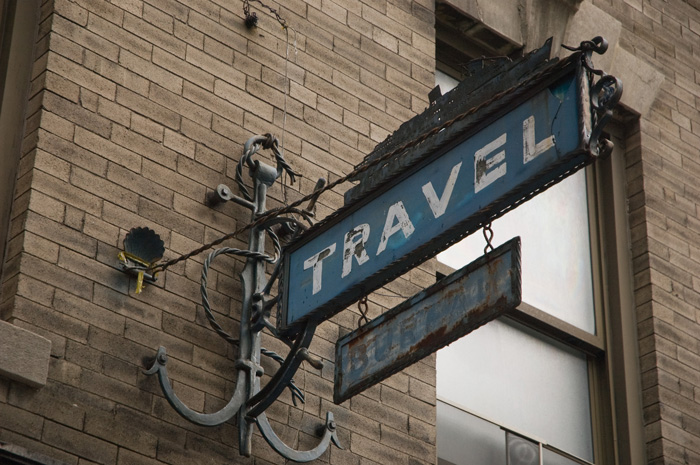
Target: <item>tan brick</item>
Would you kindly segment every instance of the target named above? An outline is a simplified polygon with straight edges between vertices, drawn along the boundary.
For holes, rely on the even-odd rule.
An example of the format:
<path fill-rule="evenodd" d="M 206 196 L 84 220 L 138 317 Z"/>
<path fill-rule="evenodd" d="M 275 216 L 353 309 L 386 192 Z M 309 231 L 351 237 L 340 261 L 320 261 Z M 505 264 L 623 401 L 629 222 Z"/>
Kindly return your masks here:
<path fill-rule="evenodd" d="M 163 50 L 156 48 L 153 53 L 152 62 L 165 69 L 177 69 L 179 74 L 182 78 L 208 90 L 213 90 L 215 78 L 211 74 L 188 62 Z"/>
<path fill-rule="evenodd" d="M 235 50 L 240 51 L 245 53 L 247 40 L 242 35 L 235 33 L 229 29 L 217 23 L 216 19 L 210 18 L 195 11 L 191 11 L 188 19 L 188 23 L 191 27 L 220 42 L 227 44 Z"/>
<path fill-rule="evenodd" d="M 35 439 L 39 439 L 41 437 L 44 420 L 41 416 L 30 413 L 25 410 L 5 404 L 0 404 L 0 416 L 4 419 L 2 427 L 8 430 L 17 432 Z"/>
<path fill-rule="evenodd" d="M 202 225 L 192 220 L 163 207 L 145 198 L 140 198 L 138 204 L 138 211 L 139 215 L 151 220 L 163 226 L 183 234 L 195 240 L 200 240 L 203 238 L 204 228 Z"/>
<path fill-rule="evenodd" d="M 149 60 L 144 59 L 123 49 L 119 55 L 119 64 L 125 68 L 177 94 L 181 94 L 183 79 L 167 70 L 155 65 Z"/>
<path fill-rule="evenodd" d="M 88 13 L 86 9 L 79 6 L 73 3 L 69 0 L 55 0 L 54 5 L 55 12 L 64 17 L 79 25 L 84 26 L 87 24 Z"/>
<path fill-rule="evenodd" d="M 208 55 L 215 58 L 215 59 L 228 65 L 229 67 L 233 63 L 234 51 L 231 47 L 207 36 L 203 36 L 203 46 L 195 47 L 204 51 Z"/>
<path fill-rule="evenodd" d="M 364 440 L 355 433 L 353 433 L 350 448 L 351 451 L 375 462 L 388 465 L 408 465 L 408 457 L 405 453 L 371 441 Z"/>
<path fill-rule="evenodd" d="M 256 101 L 245 91 L 231 85 L 221 80 L 216 80 L 214 87 L 214 93 L 218 96 L 245 110 L 254 111 L 257 116 L 268 121 L 272 121 L 273 107 L 268 104 L 262 104 L 258 101 Z"/>
<path fill-rule="evenodd" d="M 122 292 L 126 293 L 128 288 L 128 282 L 125 275 L 113 267 L 106 266 L 94 260 L 94 258 L 86 257 L 63 247 L 60 251 L 58 265 L 64 269 L 111 287 Z"/>
<path fill-rule="evenodd" d="M 111 309 L 107 309 L 94 304 L 62 291 L 58 290 L 54 302 L 54 308 L 59 311 L 94 326 L 118 335 L 123 334 L 125 321 L 124 317 L 113 313 Z M 101 303 L 96 301 L 97 304 Z"/>
<path fill-rule="evenodd" d="M 131 130 L 157 142 L 161 142 L 162 144 L 165 130 L 161 125 L 149 119 L 137 114 L 135 114 L 130 116 L 130 120 L 125 123 Z M 115 139 L 114 130 L 113 132 L 112 138 Z M 137 143 L 132 145 L 134 145 L 138 147 Z"/>
<path fill-rule="evenodd" d="M 91 298 L 92 292 L 92 285 L 90 281 L 47 262 L 23 253 L 21 261 L 21 268 L 23 273 L 26 273 L 39 280 L 54 287 L 65 289 L 77 295 L 87 299 Z"/>
<path fill-rule="evenodd" d="M 93 191 L 99 193 L 99 196 L 105 200 L 121 205 L 125 208 L 133 211 L 137 211 L 138 195 L 117 184 L 100 177 L 93 175 L 86 171 L 74 166 L 71 177 L 71 184 L 87 191 Z"/>
<path fill-rule="evenodd" d="M 87 88 L 108 99 L 113 100 L 116 92 L 116 85 L 96 74 L 86 70 L 77 64 L 54 53 L 49 53 L 49 57 L 47 66 L 51 71 L 63 76 L 79 85 Z"/>
<path fill-rule="evenodd" d="M 190 158 L 194 158 L 195 152 L 195 143 L 189 139 L 181 135 L 170 130 L 166 129 L 164 136 L 163 145 L 177 152 Z"/>
<path fill-rule="evenodd" d="M 47 93 L 44 99 L 44 105 L 47 110 L 54 113 L 63 118 L 91 131 L 104 136 L 109 134 L 110 130 L 110 123 L 107 119 L 92 112 L 88 111 L 71 101 L 63 98 L 55 94 Z M 75 102 L 79 97 L 79 92 L 75 91 Z"/>
<path fill-rule="evenodd" d="M 188 119 L 183 119 L 181 133 L 197 142 L 213 149 L 222 154 L 239 153 L 240 142 L 241 138 L 234 142 L 231 138 L 236 136 L 236 134 L 243 132 L 240 127 L 232 126 L 238 129 L 234 132 L 228 132 L 223 136 L 206 127 L 200 125 Z M 194 180 L 198 181 L 207 186 L 216 184 L 214 179 L 223 179 L 223 174 L 204 170 L 208 173 L 205 177 L 201 177 L 202 174 L 191 172 L 193 171 L 200 171 L 201 165 L 197 164 L 194 166 L 189 158 L 181 156 L 178 161 L 178 171 L 183 174 L 192 173 Z M 214 120 L 221 124 L 227 121 L 215 116 Z"/>
<path fill-rule="evenodd" d="M 117 102 L 122 105 L 131 109 L 132 111 L 154 120 L 164 126 L 174 129 L 179 129 L 181 116 L 180 115 L 137 94 L 129 90 L 120 87 L 117 91 Z"/>
<path fill-rule="evenodd" d="M 319 61 L 324 67 L 329 67 L 333 70 L 331 74 L 341 73 L 353 79 L 359 79 L 360 70 L 364 67 L 368 68 L 378 73 L 383 73 L 386 65 L 380 61 L 361 54 L 357 48 L 341 40 L 335 41 L 327 46 L 310 39 L 307 46 L 307 53 L 315 59 Z"/>
<path fill-rule="evenodd" d="M 174 35 L 188 44 L 200 49 L 204 49 L 205 35 L 177 19 L 174 23 Z M 183 21 L 186 21 L 186 13 Z M 183 7 L 179 3 L 176 5 Z"/>
<path fill-rule="evenodd" d="M 41 118 L 41 124 L 42 128 L 49 132 L 51 132 L 61 138 L 68 140 L 72 140 L 74 132 L 74 124 L 50 112 L 42 112 L 40 116 Z"/>
<path fill-rule="evenodd" d="M 70 228 L 77 231 L 81 231 L 83 227 L 84 223 L 85 216 L 85 212 L 70 205 L 67 205 L 65 211 L 63 223 Z"/>
<path fill-rule="evenodd" d="M 119 86 L 123 87 L 144 96 L 148 94 L 149 86 L 149 81 L 133 72 L 130 71 L 116 63 L 105 59 L 87 50 L 83 62 L 85 67 L 93 71 L 114 81 Z"/>
<path fill-rule="evenodd" d="M 16 297 L 13 312 L 13 318 L 44 329 L 49 332 L 55 332 L 59 327 L 61 330 L 61 335 L 79 342 L 87 341 L 88 325 L 68 315 L 55 312 L 51 309 L 30 301 L 21 297 Z M 45 332 L 43 336 L 49 338 Z"/>
<path fill-rule="evenodd" d="M 84 27 L 87 22 L 87 14 L 85 14 L 85 24 L 77 24 L 72 20 L 67 20 L 59 16 L 54 17 L 53 22 L 53 32 L 59 34 L 67 39 L 108 59 L 113 61 L 117 61 L 119 50 L 119 46 L 109 41 L 107 37 L 102 37 L 92 32 Z M 69 3 L 65 0 L 62 0 L 60 3 Z"/>
<path fill-rule="evenodd" d="M 83 47 L 59 35 L 53 35 L 51 38 L 49 50 L 73 62 L 81 63 L 84 51 Z"/>
<path fill-rule="evenodd" d="M 191 46 L 187 47 L 186 61 L 218 78 L 223 80 L 233 85 L 243 87 L 246 78 L 245 74 L 231 65 L 233 58 L 233 50 L 229 49 L 222 49 L 224 46 L 218 42 L 207 37 L 205 40 L 205 52 Z M 212 53 L 206 52 L 206 48 L 212 48 Z M 221 61 L 228 56 L 232 57 L 230 60 L 226 59 Z"/>

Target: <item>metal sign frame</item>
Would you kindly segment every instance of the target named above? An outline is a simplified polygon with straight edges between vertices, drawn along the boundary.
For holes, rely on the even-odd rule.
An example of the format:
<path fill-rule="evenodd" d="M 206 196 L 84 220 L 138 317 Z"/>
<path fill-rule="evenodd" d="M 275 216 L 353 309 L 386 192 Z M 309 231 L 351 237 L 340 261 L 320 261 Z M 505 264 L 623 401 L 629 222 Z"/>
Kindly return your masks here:
<path fill-rule="evenodd" d="M 592 121 L 589 88 L 589 76 L 579 57 L 574 55 L 548 70 L 506 92 L 484 111 L 484 116 L 478 120 L 471 119 L 463 125 L 458 121 L 431 136 L 442 141 L 442 145 L 426 155 L 422 161 L 376 191 L 357 202 L 342 209 L 310 230 L 285 250 L 282 276 L 280 282 L 280 311 L 278 319 L 278 331 L 283 334 L 296 334 L 307 320 L 319 322 L 329 318 L 364 296 L 401 275 L 496 218 L 595 160 L 598 154 L 589 146 L 592 129 Z M 460 145 L 468 142 L 481 132 L 538 96 L 544 91 L 567 79 L 571 79 L 575 90 L 577 143 L 553 163 L 515 185 L 507 187 L 490 201 L 468 216 L 445 228 L 424 242 L 400 256 L 394 256 L 393 261 L 339 291 L 334 295 L 320 302 L 297 302 L 298 298 L 294 297 L 294 305 L 303 307 L 304 314 L 297 315 L 290 308 L 291 295 L 298 291 L 299 286 L 289 282 L 291 278 L 297 279 L 302 270 L 291 270 L 291 263 L 297 259 L 294 255 L 307 245 L 312 244 L 346 219 L 358 214 L 378 197 L 390 191 L 410 177 L 423 170 Z M 322 260 L 325 244 L 320 244 L 314 250 L 317 255 L 317 262 Z M 334 253 L 342 254 L 342 235 L 339 250 Z M 429 148 L 435 145 L 423 142 Z M 310 265 L 305 272 L 311 274 Z"/>
<path fill-rule="evenodd" d="M 339 404 L 447 345 L 514 309 L 521 303 L 521 283 L 520 238 L 516 237 L 410 298 L 358 329 L 339 339 L 336 344 L 334 402 Z"/>

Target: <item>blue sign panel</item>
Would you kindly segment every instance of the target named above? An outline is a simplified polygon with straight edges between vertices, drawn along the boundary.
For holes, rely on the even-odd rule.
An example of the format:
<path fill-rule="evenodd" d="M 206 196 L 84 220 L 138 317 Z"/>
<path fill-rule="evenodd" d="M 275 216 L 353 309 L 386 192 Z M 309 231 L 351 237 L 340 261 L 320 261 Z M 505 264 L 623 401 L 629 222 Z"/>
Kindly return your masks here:
<path fill-rule="evenodd" d="M 407 300 L 358 329 L 338 340 L 336 347 L 334 402 L 340 403 L 467 334 L 481 326 L 517 307 L 521 301 L 520 245 L 519 238 L 515 238 Z"/>
<path fill-rule="evenodd" d="M 372 198 L 355 206 L 292 246 L 285 254 L 279 327 L 282 331 L 293 332 L 306 320 L 320 321 L 333 315 L 358 299 L 443 249 L 515 205 L 591 161 L 593 157 L 586 147 L 584 115 L 588 114 L 581 101 L 581 77 L 573 72 L 534 94 L 528 99 L 442 154 L 437 154 L 431 162 L 394 183 Z"/>

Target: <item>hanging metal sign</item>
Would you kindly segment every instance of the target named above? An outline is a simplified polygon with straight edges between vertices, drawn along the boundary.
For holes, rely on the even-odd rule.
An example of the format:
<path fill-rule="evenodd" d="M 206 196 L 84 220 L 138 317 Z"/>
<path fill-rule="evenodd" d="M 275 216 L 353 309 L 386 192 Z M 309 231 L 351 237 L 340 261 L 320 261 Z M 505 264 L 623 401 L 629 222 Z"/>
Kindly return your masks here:
<path fill-rule="evenodd" d="M 516 307 L 521 301 L 520 240 L 515 238 L 407 300 L 360 328 L 338 340 L 336 347 L 334 402 L 338 404 L 374 385 Z"/>
<path fill-rule="evenodd" d="M 324 320 L 391 280 L 556 182 L 573 173 L 596 158 L 588 145 L 591 132 L 591 120 L 587 76 L 579 61 L 574 61 L 545 77 L 500 102 L 499 109 L 464 131 L 444 148 L 428 156 L 428 160 L 385 185 L 378 193 L 347 208 L 286 249 L 281 289 L 279 328 L 282 332 L 295 333 L 303 322 Z"/>

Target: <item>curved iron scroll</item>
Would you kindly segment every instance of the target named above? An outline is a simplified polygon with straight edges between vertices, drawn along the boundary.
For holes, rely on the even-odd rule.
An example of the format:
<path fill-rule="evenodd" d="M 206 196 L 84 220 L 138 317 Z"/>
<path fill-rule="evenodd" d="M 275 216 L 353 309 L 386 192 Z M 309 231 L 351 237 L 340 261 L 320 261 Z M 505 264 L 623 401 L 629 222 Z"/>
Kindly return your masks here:
<path fill-rule="evenodd" d="M 303 463 L 312 461 L 320 457 L 326 450 L 332 441 L 338 448 L 343 449 L 336 434 L 336 426 L 332 412 L 327 412 L 323 436 L 321 442 L 313 449 L 306 451 L 301 451 L 293 449 L 286 445 L 274 432 L 264 412 L 256 417 L 256 423 L 263 437 L 270 446 L 281 455 L 293 461 Z"/>
<path fill-rule="evenodd" d="M 177 413 L 193 423 L 204 426 L 215 426 L 224 423 L 233 417 L 239 410 L 245 400 L 244 391 L 243 387 L 245 383 L 237 383 L 234 394 L 225 407 L 215 413 L 206 414 L 194 411 L 185 405 L 175 394 L 168 376 L 166 366 L 167 360 L 166 349 L 162 345 L 158 350 L 156 358 L 152 367 L 148 370 L 144 371 L 144 374 L 149 375 L 157 374 L 164 396 Z"/>
<path fill-rule="evenodd" d="M 276 400 L 286 387 L 302 361 L 300 354 L 307 350 L 313 337 L 315 330 L 315 325 L 307 324 L 304 329 L 295 342 L 281 367 L 277 371 L 271 380 L 260 390 L 247 402 L 249 409 L 246 416 L 250 419 L 255 418 L 260 415 Z"/>
<path fill-rule="evenodd" d="M 623 90 L 622 82 L 617 78 L 606 73 L 602 70 L 595 68 L 592 62 L 592 53 L 603 54 L 608 50 L 608 42 L 602 36 L 598 36 L 589 41 L 582 41 L 578 47 L 562 46 L 568 50 L 582 52 L 581 58 L 584 66 L 589 73 L 591 84 L 590 93 L 591 107 L 594 112 L 593 117 L 593 126 L 589 140 L 590 149 L 599 156 L 604 157 L 612 152 L 613 145 L 611 141 L 601 137 L 605 126 L 611 119 L 613 115 L 613 110 L 621 98 Z M 593 76 L 599 76 L 597 82 L 593 83 Z"/>

